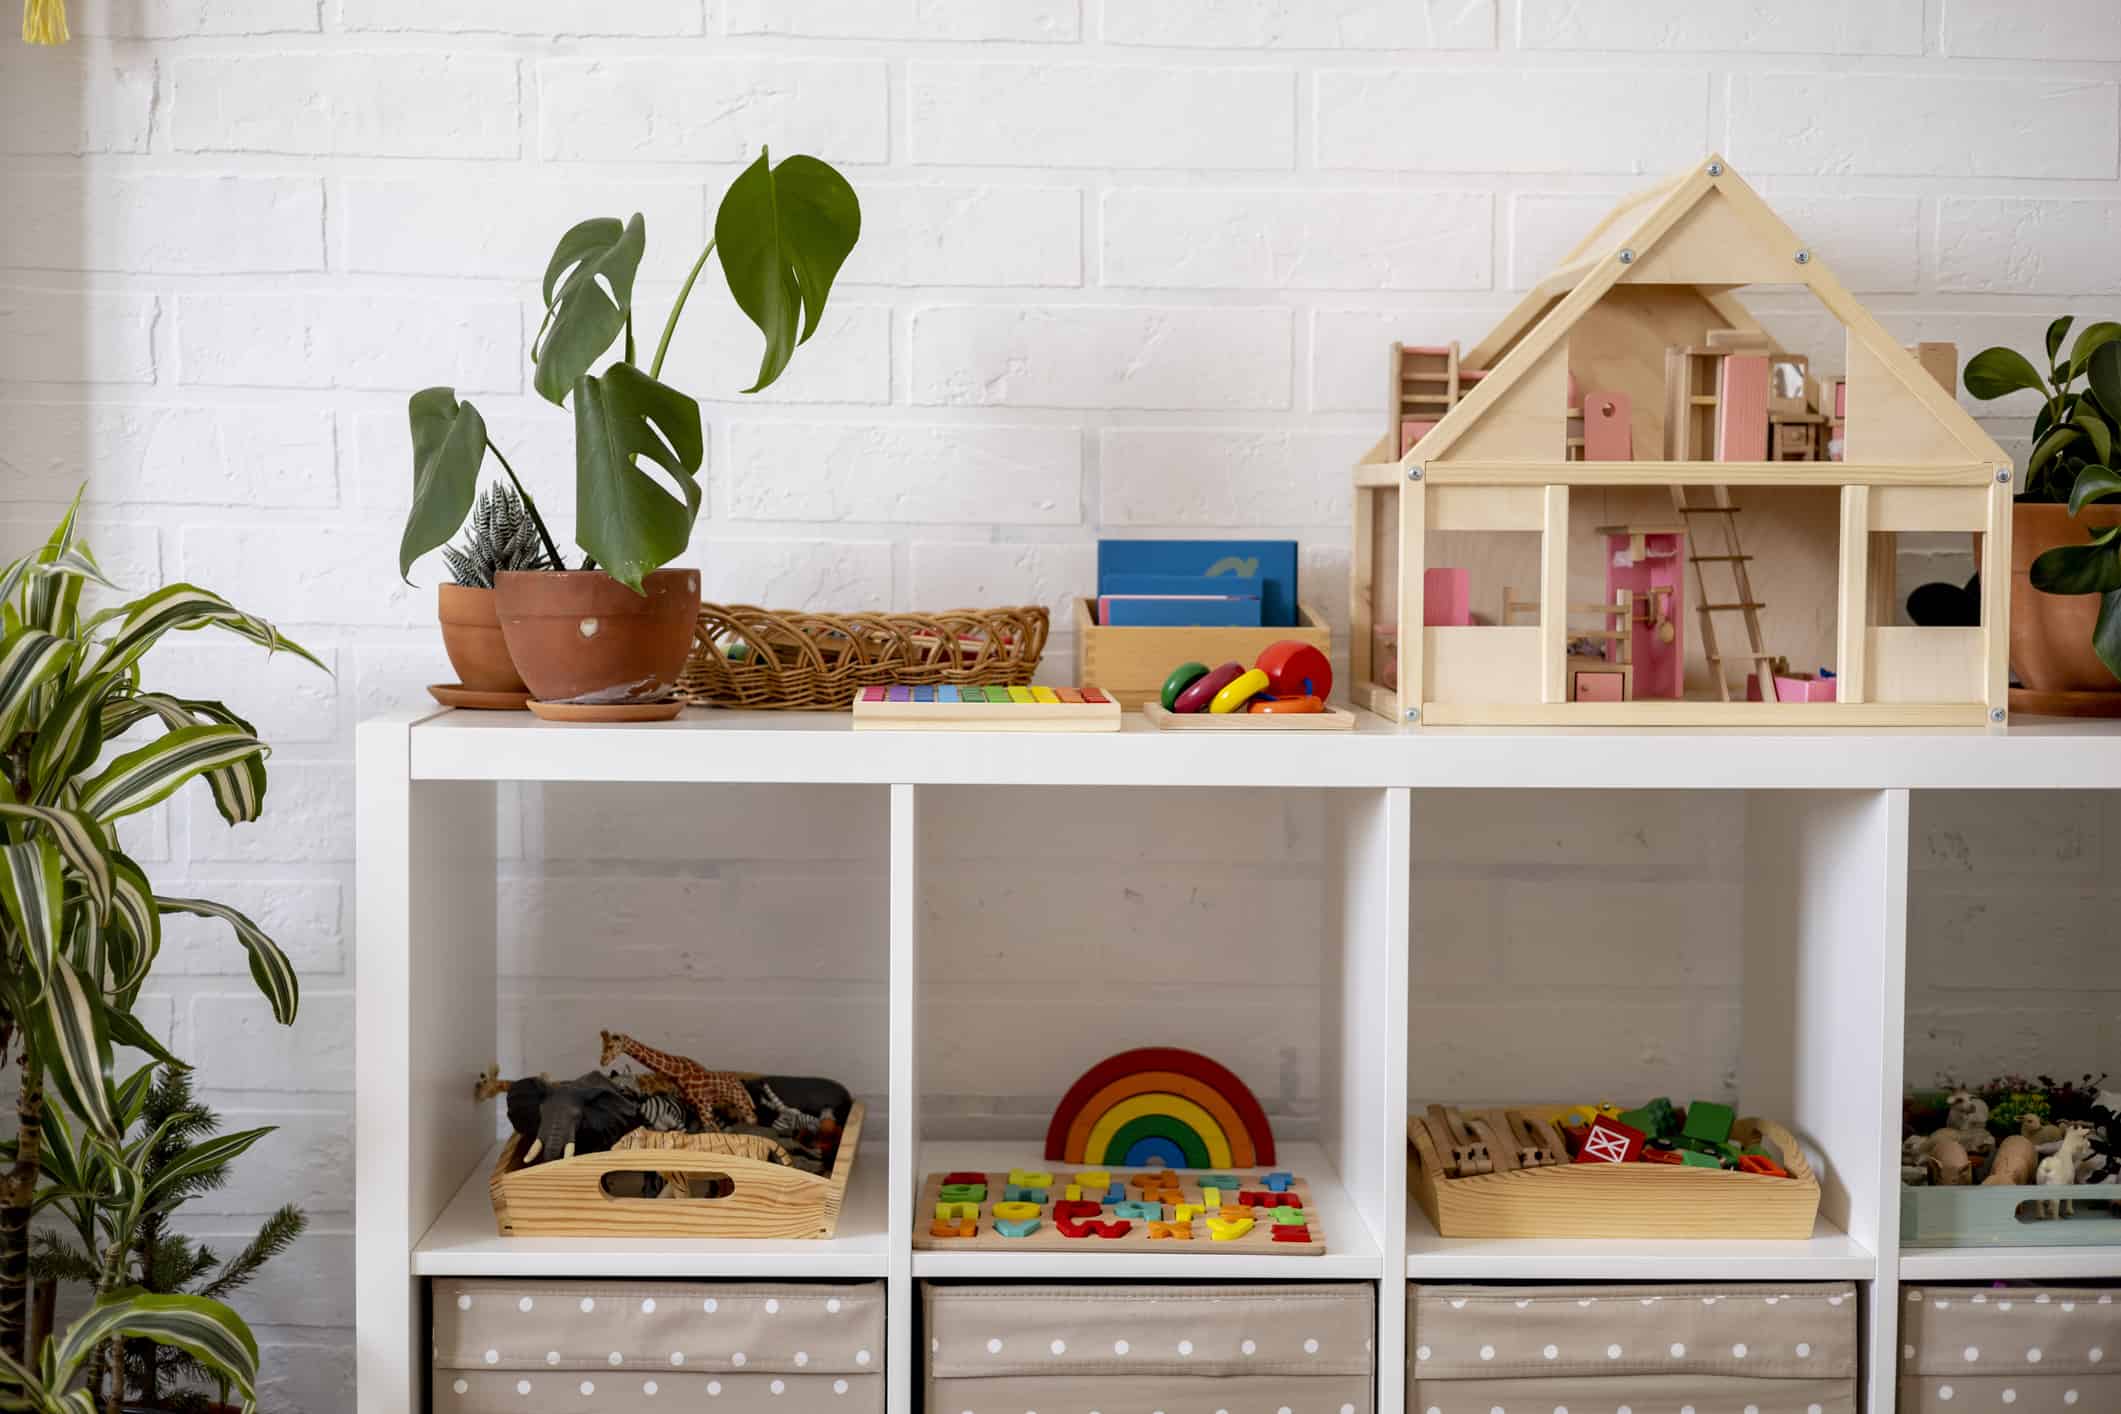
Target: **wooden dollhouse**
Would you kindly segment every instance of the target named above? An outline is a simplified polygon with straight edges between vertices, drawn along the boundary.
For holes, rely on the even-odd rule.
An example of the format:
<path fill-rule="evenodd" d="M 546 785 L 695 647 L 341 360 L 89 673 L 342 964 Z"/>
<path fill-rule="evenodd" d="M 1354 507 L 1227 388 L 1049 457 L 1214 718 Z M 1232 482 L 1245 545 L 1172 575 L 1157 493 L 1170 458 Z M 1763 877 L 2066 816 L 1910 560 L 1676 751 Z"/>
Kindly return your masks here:
<path fill-rule="evenodd" d="M 1394 346 L 1389 431 L 1355 469 L 1352 696 L 1379 714 L 1420 724 L 1729 725 L 1940 725 L 2001 723 L 2006 708 L 2011 461 L 1953 398 L 1956 353 L 1949 344 L 1902 349 L 1729 165 L 1714 155 L 1673 178 L 1623 200 L 1474 348 Z M 1898 624 L 1894 537 L 1900 532 L 1964 532 L 1974 537 L 1983 588 L 1979 627 L 1927 628 Z M 1745 286 L 1809 292 L 1845 332 L 1845 375 L 1821 380 L 1805 355 L 1783 349 L 1734 294 Z"/>

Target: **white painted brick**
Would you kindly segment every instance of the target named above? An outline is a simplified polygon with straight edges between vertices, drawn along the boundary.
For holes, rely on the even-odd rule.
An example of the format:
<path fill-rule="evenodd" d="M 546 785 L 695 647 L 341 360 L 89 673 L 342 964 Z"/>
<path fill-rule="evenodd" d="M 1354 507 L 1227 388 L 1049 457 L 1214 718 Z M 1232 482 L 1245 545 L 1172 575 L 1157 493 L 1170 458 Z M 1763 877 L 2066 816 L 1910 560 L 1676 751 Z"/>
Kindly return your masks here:
<path fill-rule="evenodd" d="M 723 863 L 764 862 L 774 866 L 881 861 L 886 846 L 886 797 L 874 789 L 851 786 L 774 786 L 735 784 L 709 787 L 552 784 L 542 787 L 543 840 L 529 851 L 534 859 L 571 862 L 675 862 L 732 875 Z"/>
<path fill-rule="evenodd" d="M 1074 188 L 985 185 L 864 185 L 858 190 L 863 212 L 863 235 L 840 277 L 843 282 L 900 286 L 1077 286 L 1083 279 L 1081 193 Z"/>
<path fill-rule="evenodd" d="M 662 380 L 705 402 L 880 405 L 891 402 L 891 311 L 887 306 L 855 304 L 831 298 L 815 335 L 799 347 L 778 381 L 758 395 L 744 393 L 756 380 L 764 347 L 764 336 L 746 318 L 720 284 L 696 289 L 682 316 L 662 374 Z M 658 337 L 670 302 L 666 295 L 643 299 L 643 307 L 653 312 L 652 331 Z"/>
<path fill-rule="evenodd" d="M 1938 210 L 1937 285 L 1942 290 L 1988 293 L 2072 295 L 2121 293 L 2121 265 L 2114 256 L 2121 243 L 2121 202 L 1999 198 L 1944 198 Z"/>
<path fill-rule="evenodd" d="M 338 0 L 341 25 L 348 30 L 367 31 L 519 34 L 535 37 L 562 36 L 669 36 L 702 34 L 701 0 L 630 0 L 620 5 L 579 5 L 567 0 L 453 0 L 447 4 L 432 4 L 425 0 Z"/>
<path fill-rule="evenodd" d="M 744 1067 L 762 1072 L 828 1076 L 840 1080 L 858 1095 L 882 1093 L 888 1083 L 887 1004 L 882 989 L 863 987 L 808 992 L 784 986 L 686 989 L 630 984 L 599 989 L 596 993 L 526 997 L 516 1004 L 521 1038 L 520 1073 L 579 1074 L 596 1056 L 597 1030 L 612 1029 L 677 1050 L 745 1056 Z M 802 1011 L 802 1025 L 788 1024 L 792 1009 Z"/>
<path fill-rule="evenodd" d="M 547 159 L 585 161 L 749 162 L 763 144 L 784 155 L 803 151 L 833 162 L 879 162 L 889 151 L 886 66 L 863 61 L 669 58 L 549 59 L 538 63 L 540 154 Z"/>
<path fill-rule="evenodd" d="M 892 546 L 880 541 L 729 539 L 696 534 L 688 551 L 675 562 L 702 570 L 702 595 L 708 602 L 753 604 L 778 609 L 800 609 L 827 612 L 884 611 L 892 606 Z"/>
<path fill-rule="evenodd" d="M 120 588 L 117 593 L 92 585 L 85 588 L 82 600 L 83 607 L 98 608 L 123 601 L 162 582 L 161 536 L 153 525 L 109 521 L 92 512 L 84 515 L 77 524 L 77 539 L 91 550 L 107 577 Z M 0 521 L 0 564 L 43 547 L 64 508 L 56 506 L 48 516 L 34 516 L 16 509 L 7 521 Z"/>
<path fill-rule="evenodd" d="M 14 216 L 0 229 L 0 265 L 45 269 L 188 273 L 271 273 L 323 269 L 323 188 L 315 178 L 99 173 L 92 178 L 78 174 L 35 174 L 11 178 Z M 102 206 L 111 218 L 84 221 L 82 213 Z"/>
<path fill-rule="evenodd" d="M 135 1018 L 153 1035 L 178 1043 L 173 1048 L 180 1054 L 184 1053 L 181 1038 L 177 1037 L 177 1013 L 174 999 L 169 995 L 150 990 L 142 993 L 133 1007 Z M 118 1046 L 113 1056 L 115 1072 L 120 1076 L 128 1074 L 146 1064 L 149 1058 L 145 1053 L 130 1047 Z"/>
<path fill-rule="evenodd" d="M 922 815 L 922 857 L 941 871 L 977 875 L 994 861 L 1034 859 L 1077 876 L 1116 866 L 1125 871 L 1178 866 L 1215 880 L 1250 877 L 1264 864 L 1305 880 L 1315 878 L 1324 849 L 1324 820 L 1318 801 L 1294 792 L 1262 799 L 1240 789 L 1135 789 L 1118 793 L 1094 788 L 1042 787 L 1033 792 L 987 787 L 938 787 L 934 812 Z"/>
<path fill-rule="evenodd" d="M 156 370 L 153 340 L 158 311 L 157 299 L 149 294 L 0 287 L 0 381 L 15 383 L 152 383 Z"/>
<path fill-rule="evenodd" d="M 520 152 L 520 97 L 517 61 L 505 56 L 395 52 L 281 54 L 268 64 L 244 55 L 184 55 L 170 61 L 170 136 L 177 150 L 192 152 L 257 152 L 398 157 L 515 158 Z"/>
<path fill-rule="evenodd" d="M 1299 541 L 1299 591 L 1301 603 L 1316 611 L 1335 635 L 1344 640 L 1347 634 L 1352 551 L 1343 535 L 1327 541 Z"/>
<path fill-rule="evenodd" d="M 350 1414 L 354 1407 L 355 1363 L 352 1343 L 328 1344 L 306 1339 L 274 1341 L 269 1331 L 259 1332 L 256 1319 L 250 1322 L 260 1337 L 260 1372 L 258 1388 L 261 1407 L 299 1411 L 303 1414 Z M 353 1276 L 350 1249 L 344 1268 L 329 1279 L 350 1282 Z M 241 1309 L 253 1309 L 249 1292 L 237 1292 L 233 1303 Z M 281 1262 L 297 1260 L 291 1256 L 282 1256 Z"/>
<path fill-rule="evenodd" d="M 1375 439 L 1367 433 L 1297 432 L 1275 429 L 1157 428 L 1111 428 L 1101 434 L 1101 517 L 1107 526 L 1297 526 L 1346 525 L 1350 513 L 1344 473 Z"/>
<path fill-rule="evenodd" d="M 185 384 L 240 387 L 355 388 L 404 393 L 421 386 L 446 383 L 463 393 L 515 391 L 524 384 L 522 309 L 512 301 L 386 294 L 249 294 L 200 293 L 179 295 L 175 307 L 178 382 Z"/>
<path fill-rule="evenodd" d="M 1673 70 L 1615 71 L 1540 68 L 1535 70 L 1424 70 L 1414 82 L 1403 69 L 1324 70 L 1317 75 L 1317 153 L 1320 166 L 1444 172 L 1615 172 L 1661 174 L 1690 164 L 1706 149 L 1707 77 Z"/>
<path fill-rule="evenodd" d="M 1352 309 L 1319 309 L 1312 316 L 1311 408 L 1321 411 L 1374 412 L 1379 420 L 1369 442 L 1383 434 L 1390 343 L 1442 344 L 1455 340 L 1470 348 L 1498 321 L 1505 310 L 1500 306 L 1491 309 L 1469 308 L 1406 310 Z"/>
<path fill-rule="evenodd" d="M 418 587 L 408 585 L 396 574 L 400 529 L 395 525 L 292 523 L 284 519 L 268 524 L 191 524 L 181 529 L 178 556 L 185 580 L 209 586 L 247 609 L 294 631 L 297 625 L 334 624 L 434 629 L 438 556 L 414 566 Z"/>
<path fill-rule="evenodd" d="M 943 306 L 917 310 L 911 318 L 912 400 L 917 404 L 1027 407 L 1181 409 L 1286 408 L 1292 374 L 1291 315 L 1287 309 L 1251 307 L 1198 308 Z"/>
<path fill-rule="evenodd" d="M 1492 284 L 1493 200 L 1485 191 L 1281 191 L 1177 189 L 1122 189 L 1106 193 L 1101 281 L 1107 285 L 1253 289 L 1487 289 Z"/>
<path fill-rule="evenodd" d="M 1076 524 L 1081 519 L 1082 437 L 1075 427 L 761 422 L 737 422 L 730 426 L 729 507 L 735 519 L 763 520 Z"/>
<path fill-rule="evenodd" d="M 728 0 L 726 26 L 728 33 L 901 40 L 1071 42 L 1080 37 L 1080 0 L 1020 0 L 1000 6 L 988 0 Z"/>
<path fill-rule="evenodd" d="M 1505 982 L 1524 988 L 1599 989 L 1625 977 L 1646 988 L 1736 988 L 1741 976 L 1740 935 L 1730 922 L 1743 908 L 1743 888 L 1738 882 L 1701 884 L 1664 880 L 1612 884 L 1577 880 L 1515 880 L 1501 884 L 1497 942 L 1504 953 Z"/>
<path fill-rule="evenodd" d="M 2113 178 L 2117 172 L 2117 90 L 2115 84 L 2081 79 L 2033 80 L 1886 74 L 1739 73 L 1730 78 L 1727 152 L 1741 170 L 1814 174 L 2071 178 Z"/>
<path fill-rule="evenodd" d="M 349 1230 L 331 1231 L 322 1224 L 316 1224 L 285 1253 L 267 1265 L 234 1299 L 235 1306 L 284 1326 L 317 1329 L 349 1326 L 353 1317 L 354 1238 Z M 255 1232 L 256 1223 L 241 1228 L 223 1222 L 208 1229 L 203 1226 L 194 1235 L 219 1239 L 219 1245 L 234 1251 Z M 311 1406 L 282 1406 L 309 1412 Z"/>
<path fill-rule="evenodd" d="M 1493 987 L 1501 983 L 1503 954 L 1498 926 L 1497 898 L 1502 886 L 1491 880 L 1440 876 L 1421 878 L 1410 893 L 1410 983 L 1421 996 L 1446 988 L 1480 989 Z"/>
<path fill-rule="evenodd" d="M 1713 879 L 1732 883 L 1742 876 L 1743 811 L 1741 797 L 1723 792 L 1636 791 L 1605 794 L 1573 792 L 1426 792 L 1416 795 L 1413 813 L 1413 850 L 1418 872 L 1447 864 L 1507 878 L 1572 876 L 1588 883 L 1639 880 L 1698 883 Z"/>
<path fill-rule="evenodd" d="M 1646 1002 L 1607 998 L 1594 1007 L 1575 1000 L 1416 1005 L 1412 1008 L 1410 1102 L 1417 1105 L 1437 1099 L 1497 1103 L 1552 1101 L 1557 1085 L 1571 1094 L 1644 1096 L 1657 1094 L 1714 1095 L 1719 1091 L 1710 1078 L 1734 1063 L 1739 1041 L 1733 1024 L 1721 1053 L 1704 1057 L 1694 1036 L 1707 1025 L 1707 1010 L 1696 1001 Z"/>
<path fill-rule="evenodd" d="M 69 30 L 77 36 L 157 39 L 186 37 L 313 33 L 320 29 L 319 0 L 151 0 L 73 0 L 67 5 Z"/>
<path fill-rule="evenodd" d="M 191 860 L 234 863 L 313 864 L 352 860 L 353 854 L 353 763 L 294 760 L 282 755 L 268 762 L 268 795 L 263 816 L 256 821 L 230 827 L 218 812 L 205 790 L 187 792 Z"/>
<path fill-rule="evenodd" d="M 1095 546 L 1086 544 L 985 544 L 954 542 L 916 542 L 911 548 L 912 583 L 911 604 L 917 610 L 1020 605 L 1046 605 L 1058 621 L 1069 618 L 1071 598 L 1095 592 Z"/>
<path fill-rule="evenodd" d="M 437 631 L 426 633 L 411 643 L 366 643 L 353 650 L 353 720 L 363 720 L 387 711 L 428 706 L 432 701 L 425 686 L 452 682 L 456 680 Z M 441 577 L 428 570 L 422 574 L 423 582 Z"/>
<path fill-rule="evenodd" d="M 299 977 L 308 982 L 345 972 L 340 884 L 331 881 L 190 878 L 174 889 L 168 881 L 158 881 L 158 892 L 211 899 L 240 910 L 275 940 L 291 961 Z M 156 960 L 157 975 L 249 977 L 248 954 L 225 922 L 173 913 L 163 918 L 163 947 Z M 268 804 L 275 805 L 270 796 L 278 762 L 268 762 Z"/>
<path fill-rule="evenodd" d="M 1863 293 L 1912 292 L 1919 284 L 1919 199 L 1912 196 L 1833 196 L 1769 193 L 1765 199 L 1850 289 Z M 1608 195 L 1524 193 L 1512 199 L 1511 288 L 1529 288 L 1562 263 L 1568 250 L 1594 227 L 1620 197 L 1618 192 Z"/>
<path fill-rule="evenodd" d="M 107 58 L 11 43 L 0 55 L 0 154 L 70 154 L 141 153 L 147 151 L 156 80 L 154 63 L 136 60 L 115 62 Z"/>
<path fill-rule="evenodd" d="M 229 1185 L 188 1198 L 183 1209 L 187 1225 L 220 1226 L 200 1219 L 262 1217 L 290 1201 L 303 1209 L 313 1224 L 353 1213 L 354 1123 L 346 1109 L 256 1108 L 214 1105 L 227 1131 L 273 1126 L 275 1132 L 262 1139 L 232 1167 Z M 276 1313 L 260 1313 L 252 1319 L 272 1319 Z"/>
<path fill-rule="evenodd" d="M 489 439 L 507 458 L 528 491 L 537 500 L 542 517 L 565 553 L 571 541 L 576 471 L 572 410 L 557 408 L 531 393 L 515 398 L 478 396 L 472 400 L 486 421 Z M 412 452 L 407 411 L 401 406 L 353 413 L 348 464 L 343 477 L 348 497 L 365 509 L 399 517 L 410 507 L 413 481 Z M 484 472 L 498 478 L 500 469 L 489 453 Z"/>
<path fill-rule="evenodd" d="M 2121 960 L 2107 943 L 2103 922 L 2110 917 L 2115 895 L 2109 890 L 2047 881 L 2016 884 L 1996 879 L 1972 895 L 1925 889 L 1910 896 L 1909 935 L 1922 940 L 1919 970 L 1911 973 L 1926 989 L 2025 990 L 2078 993 L 2102 989 L 2121 992 Z"/>
<path fill-rule="evenodd" d="M 533 169 L 498 169 L 474 175 L 366 177 L 346 179 L 339 199 L 345 268 L 357 272 L 464 276 L 531 281 L 540 278 L 559 239 L 576 224 L 593 217 L 643 214 L 648 238 L 645 271 L 667 270 L 672 280 L 680 279 L 706 240 L 702 189 L 698 183 L 593 183 L 557 178 Z"/>
<path fill-rule="evenodd" d="M 1964 894 L 1986 883 L 2055 885 L 2072 880 L 2086 886 L 2098 883 L 2108 872 L 2105 800 L 2096 792 L 1960 791 L 1924 791 L 1911 812 L 1909 863 L 1918 893 L 1934 887 Z"/>
<path fill-rule="evenodd" d="M 1854 8 L 1834 0 L 1795 0 L 1768 8 L 1742 0 L 1522 0 L 1518 8 L 1519 46 L 1527 50 L 1672 52 L 1725 50 L 1743 53 L 1804 53 L 1914 55 L 1923 52 L 1923 0 L 1878 0 Z"/>
<path fill-rule="evenodd" d="M 277 1024 L 265 999 L 253 989 L 192 996 L 188 1020 L 190 1054 L 202 1075 L 215 1077 L 215 1088 L 296 1092 L 343 1092 L 352 1090 L 354 1050 L 352 1028 L 352 993 L 305 988 L 296 1022 L 288 1027 Z M 291 1319 L 276 1309 L 277 1319 Z"/>
<path fill-rule="evenodd" d="M 1968 1005 L 1962 992 L 1960 1005 L 1911 1004 L 1907 1020 L 1907 1081 L 1909 1085 L 1979 1083 L 2003 1073 L 2068 1077 L 2109 1072 L 2114 1047 L 2121 1042 L 2121 1029 L 2113 1020 L 2121 1009 L 2106 997 L 2035 997 L 2030 1004 L 2013 999 L 1990 998 Z"/>
<path fill-rule="evenodd" d="M 2049 59 L 2073 62 L 2121 60 L 2121 14 L 2103 0 L 2050 0 L 2034 14 L 2008 0 L 1942 0 L 1939 30 L 1939 52 L 1949 56 L 1974 59 Z"/>
<path fill-rule="evenodd" d="M 64 501 L 85 483 L 90 503 L 115 505 L 131 501 L 270 507 L 330 507 L 337 501 L 332 415 L 327 411 L 280 404 L 215 408 L 159 405 L 0 403 L 0 467 L 10 479 L 11 494 L 22 499 Z"/>
<path fill-rule="evenodd" d="M 198 634 L 170 635 L 156 646 L 147 660 L 146 681 L 154 689 L 186 698 L 222 701 L 254 725 L 260 736 L 272 746 L 329 742 L 339 738 L 339 679 L 290 652 L 267 653 L 263 648 L 229 636 Z M 334 643 L 306 633 L 291 636 L 333 669 L 340 662 Z"/>
<path fill-rule="evenodd" d="M 118 846 L 137 862 L 148 865 L 160 864 L 172 858 L 170 821 L 173 807 L 167 803 L 124 818 L 117 822 Z"/>
<path fill-rule="evenodd" d="M 1104 38 L 1111 43 L 1136 45 L 1375 50 L 1484 49 L 1495 47 L 1496 11 L 1494 0 L 1408 0 L 1381 4 L 1374 0 L 1159 0 L 1155 5 L 1105 1 Z"/>
<path fill-rule="evenodd" d="M 1287 169 L 1294 163 L 1295 75 L 1284 69 L 1009 63 L 914 63 L 909 66 L 912 154 L 915 162 L 1016 166 L 1035 153 L 1040 166 L 1065 167 Z"/>

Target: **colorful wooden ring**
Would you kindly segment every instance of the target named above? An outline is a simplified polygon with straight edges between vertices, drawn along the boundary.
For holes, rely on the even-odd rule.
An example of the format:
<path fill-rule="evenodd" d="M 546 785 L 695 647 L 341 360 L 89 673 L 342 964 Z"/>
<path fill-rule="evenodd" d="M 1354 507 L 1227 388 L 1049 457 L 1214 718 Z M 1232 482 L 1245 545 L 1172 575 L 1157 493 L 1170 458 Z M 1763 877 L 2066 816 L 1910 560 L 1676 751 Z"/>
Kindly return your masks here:
<path fill-rule="evenodd" d="M 1247 709 L 1250 714 L 1320 714 L 1326 710 L 1323 700 L 1316 696 L 1305 694 L 1291 697 L 1264 697 L 1253 700 Z"/>
<path fill-rule="evenodd" d="M 1174 711 L 1178 696 L 1191 684 L 1207 674 L 1208 669 L 1205 664 L 1195 661 L 1182 664 L 1172 670 L 1163 683 L 1159 702 L 1166 711 Z"/>
<path fill-rule="evenodd" d="M 993 1216 L 998 1220 L 1019 1221 L 1038 1218 L 1042 1213 L 1038 1204 L 1022 1201 L 1004 1201 L 993 1205 Z"/>
<path fill-rule="evenodd" d="M 1267 674 L 1272 694 L 1278 698 L 1307 695 L 1329 699 L 1334 679 L 1330 661 L 1322 651 L 1313 645 L 1296 640 L 1280 640 L 1268 646 L 1257 658 L 1255 666 Z"/>
<path fill-rule="evenodd" d="M 1269 682 L 1268 675 L 1257 667 L 1244 671 L 1217 691 L 1210 702 L 1209 713 L 1218 715 L 1235 713 L 1254 697 L 1267 689 Z"/>
<path fill-rule="evenodd" d="M 1230 660 L 1194 681 L 1176 696 L 1171 711 L 1182 714 L 1205 712 L 1216 694 L 1223 687 L 1243 674 L 1245 670 L 1242 664 Z"/>

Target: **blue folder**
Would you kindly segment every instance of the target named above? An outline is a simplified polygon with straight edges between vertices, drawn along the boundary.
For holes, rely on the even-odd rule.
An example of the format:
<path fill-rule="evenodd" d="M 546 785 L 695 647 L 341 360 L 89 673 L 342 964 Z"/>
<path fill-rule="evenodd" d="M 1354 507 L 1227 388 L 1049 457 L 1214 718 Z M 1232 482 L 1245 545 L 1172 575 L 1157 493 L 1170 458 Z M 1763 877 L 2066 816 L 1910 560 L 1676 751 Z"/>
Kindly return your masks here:
<path fill-rule="evenodd" d="M 1192 592 L 1225 592 L 1222 585 L 1257 578 L 1260 582 L 1260 625 L 1271 627 L 1295 627 L 1298 598 L 1297 543 L 1289 540 L 1157 540 L 1109 539 L 1098 542 L 1098 594 L 1121 592 L 1110 585 L 1114 578 L 1133 576 L 1164 576 L 1206 582 L 1216 587 Z"/>

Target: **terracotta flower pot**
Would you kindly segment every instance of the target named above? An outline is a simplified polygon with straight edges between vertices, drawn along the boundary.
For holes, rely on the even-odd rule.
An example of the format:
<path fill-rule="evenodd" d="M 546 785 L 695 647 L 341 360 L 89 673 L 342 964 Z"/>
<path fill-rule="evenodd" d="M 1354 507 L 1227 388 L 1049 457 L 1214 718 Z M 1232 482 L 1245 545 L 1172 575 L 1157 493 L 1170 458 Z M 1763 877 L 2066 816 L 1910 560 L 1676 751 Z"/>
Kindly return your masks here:
<path fill-rule="evenodd" d="M 2090 531 L 2121 524 L 2121 507 L 2092 505 L 2073 518 L 2065 505 L 2021 502 L 2013 507 L 2010 663 L 2023 687 L 2033 692 L 2113 694 L 2113 710 L 2121 713 L 2121 685 L 2092 650 L 2091 639 L 2100 604 L 2099 595 L 2050 595 L 2032 587 L 2030 568 L 2041 553 L 2057 546 L 2084 543 Z"/>
<path fill-rule="evenodd" d="M 497 576 L 499 617 L 510 655 L 533 697 L 545 701 L 611 704 L 650 702 L 669 698 L 689 653 L 700 600 L 698 571 L 689 569 L 662 569 L 646 576 L 640 596 L 600 571 L 508 571 Z"/>
<path fill-rule="evenodd" d="M 438 615 L 445 649 L 461 687 L 482 692 L 522 692 L 526 688 L 513 663 L 498 619 L 496 590 L 445 583 L 438 586 Z"/>

